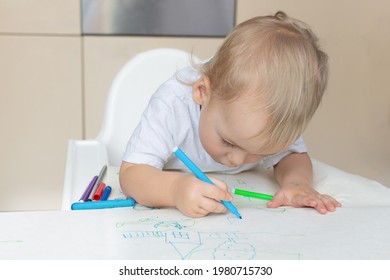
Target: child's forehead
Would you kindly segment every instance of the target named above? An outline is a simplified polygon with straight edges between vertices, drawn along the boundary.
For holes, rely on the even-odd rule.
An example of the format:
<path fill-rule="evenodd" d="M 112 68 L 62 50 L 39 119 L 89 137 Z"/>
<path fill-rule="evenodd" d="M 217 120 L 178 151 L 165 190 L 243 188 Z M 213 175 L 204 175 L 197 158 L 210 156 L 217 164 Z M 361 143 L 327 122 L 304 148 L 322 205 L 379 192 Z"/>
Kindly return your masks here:
<path fill-rule="evenodd" d="M 264 120 L 269 118 L 269 114 L 267 106 L 267 102 L 264 99 L 260 94 L 256 94 L 245 92 L 240 94 L 240 96 L 234 99 L 227 101 L 222 101 L 220 106 L 225 113 L 225 117 L 229 119 L 231 118 L 235 119 L 236 118 L 243 118 L 248 121 L 257 122 L 260 120 Z"/>
<path fill-rule="evenodd" d="M 266 129 L 269 117 L 267 111 L 263 109 L 261 110 L 252 108 L 242 103 L 236 102 L 232 102 L 225 105 L 222 109 L 222 116 L 223 122 L 226 128 L 230 130 L 231 134 L 236 136 L 236 138 L 245 139 L 250 139 L 255 138 L 259 135 Z"/>
<path fill-rule="evenodd" d="M 246 102 L 239 102 L 237 99 L 236 102 L 231 102 L 221 107 L 221 119 L 220 127 L 225 137 L 231 142 L 243 148 L 253 154 L 274 154 L 286 148 L 291 144 L 281 145 L 276 145 L 270 142 L 268 133 L 270 120 L 269 113 L 266 108 L 257 106 L 252 106 Z"/>

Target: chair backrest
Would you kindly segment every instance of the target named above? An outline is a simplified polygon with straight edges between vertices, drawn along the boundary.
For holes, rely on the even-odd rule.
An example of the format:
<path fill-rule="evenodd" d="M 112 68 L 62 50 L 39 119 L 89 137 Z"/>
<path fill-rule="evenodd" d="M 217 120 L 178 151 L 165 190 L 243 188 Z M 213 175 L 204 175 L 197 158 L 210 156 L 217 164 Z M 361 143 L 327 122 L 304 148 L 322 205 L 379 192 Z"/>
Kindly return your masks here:
<path fill-rule="evenodd" d="M 119 166 L 128 140 L 134 130 L 139 122 L 142 114 L 151 96 L 162 83 L 168 79 L 179 69 L 189 64 L 192 59 L 196 59 L 186 52 L 178 49 L 160 48 L 162 49 L 155 49 L 138 54 L 133 58 L 122 68 L 114 79 L 108 94 L 103 123 L 97 139 L 105 145 L 107 149 L 109 165 L 114 166 Z"/>

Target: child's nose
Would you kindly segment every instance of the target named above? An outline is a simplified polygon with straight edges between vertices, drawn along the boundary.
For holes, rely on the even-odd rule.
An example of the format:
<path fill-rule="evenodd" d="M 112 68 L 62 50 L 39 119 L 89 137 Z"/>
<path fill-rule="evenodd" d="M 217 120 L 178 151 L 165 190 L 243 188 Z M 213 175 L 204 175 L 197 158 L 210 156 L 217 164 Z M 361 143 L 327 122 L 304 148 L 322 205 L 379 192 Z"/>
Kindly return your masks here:
<path fill-rule="evenodd" d="M 232 153 L 230 159 L 229 158 L 231 165 L 236 166 L 238 166 L 243 164 L 255 162 L 255 161 L 260 160 L 261 156 L 257 155 L 253 155 L 246 152 L 242 150 L 240 150 Z"/>

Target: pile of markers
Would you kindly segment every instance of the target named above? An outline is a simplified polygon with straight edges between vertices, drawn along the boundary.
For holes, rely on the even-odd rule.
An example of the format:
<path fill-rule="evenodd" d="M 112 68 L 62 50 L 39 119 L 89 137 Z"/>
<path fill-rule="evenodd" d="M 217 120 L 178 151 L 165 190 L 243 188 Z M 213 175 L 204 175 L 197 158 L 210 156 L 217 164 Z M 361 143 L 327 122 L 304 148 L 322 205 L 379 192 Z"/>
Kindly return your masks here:
<path fill-rule="evenodd" d="M 104 165 L 101 170 L 98 176 L 94 176 L 92 180 L 89 184 L 81 197 L 78 202 L 73 203 L 71 206 L 71 210 L 80 210 L 103 209 L 107 208 L 128 207 L 134 207 L 135 203 L 134 199 L 130 198 L 126 199 L 107 200 L 111 192 L 112 188 L 108 186 L 103 182 L 102 182 L 107 170 L 107 165 Z"/>

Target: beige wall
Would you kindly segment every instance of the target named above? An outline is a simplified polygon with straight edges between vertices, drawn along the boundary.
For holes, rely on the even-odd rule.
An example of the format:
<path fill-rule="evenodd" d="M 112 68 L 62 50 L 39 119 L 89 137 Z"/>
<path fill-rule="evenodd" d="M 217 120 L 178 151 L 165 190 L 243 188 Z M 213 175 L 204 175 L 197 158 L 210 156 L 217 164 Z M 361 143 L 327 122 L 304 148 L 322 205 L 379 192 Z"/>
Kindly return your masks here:
<path fill-rule="evenodd" d="M 174 47 L 190 51 L 202 58 L 213 54 L 223 39 L 217 38 L 114 37 L 80 37 L 80 5 L 78 0 L 50 0 L 24 1 L 0 0 L 0 128 L 2 135 L 0 142 L 0 211 L 46 209 L 60 209 L 67 139 L 95 138 L 99 130 L 103 114 L 106 93 L 114 76 L 123 64 L 138 52 L 157 47 Z M 327 93 L 319 110 L 305 134 L 305 138 L 313 157 L 342 169 L 374 179 L 390 186 L 390 94 L 387 81 L 390 71 L 390 32 L 390 1 L 376 1 L 374 6 L 369 0 L 320 1 L 306 0 L 285 1 L 265 0 L 237 0 L 237 21 L 240 22 L 254 16 L 268 14 L 281 10 L 310 24 L 321 40 L 323 48 L 330 56 L 330 80 Z"/>
<path fill-rule="evenodd" d="M 0 211 L 47 209 L 59 209 L 61 201 L 67 143 L 69 138 L 82 138 L 82 100 L 81 43 L 80 34 L 79 5 L 77 0 L 67 1 L 56 0 L 22 1 L 0 0 L 0 156 Z"/>

